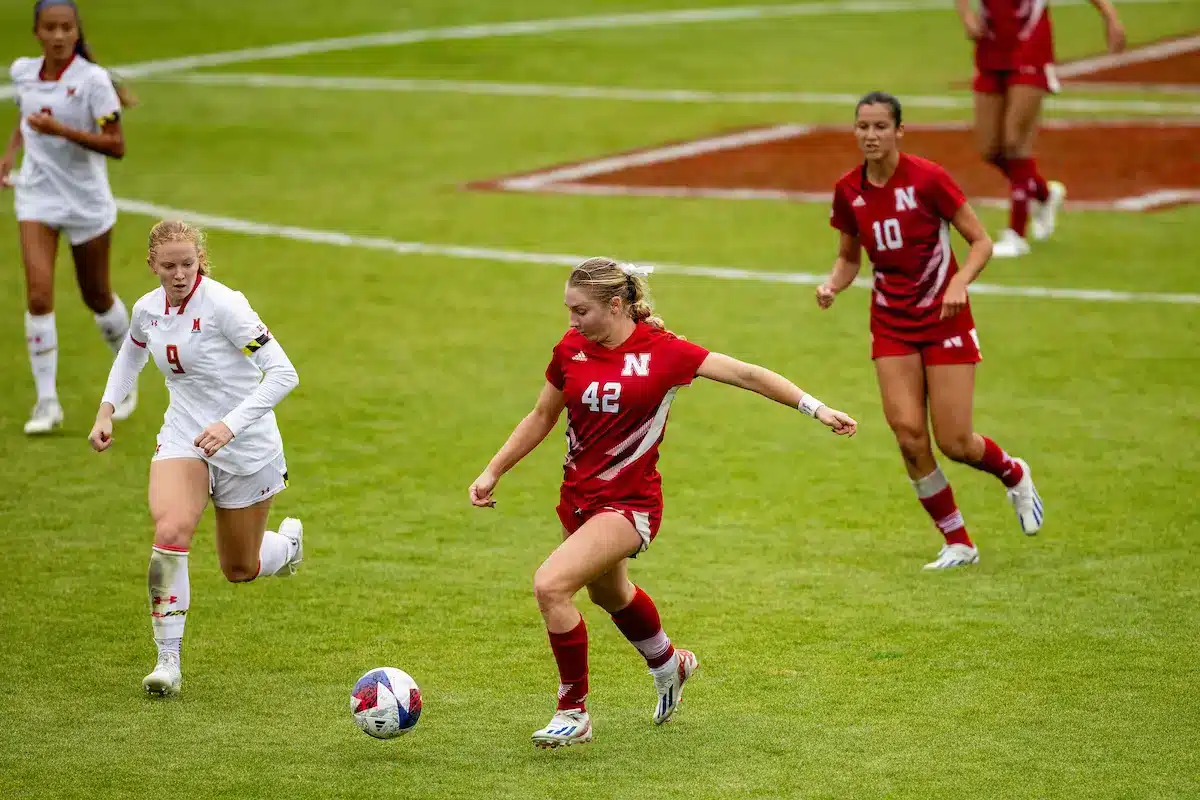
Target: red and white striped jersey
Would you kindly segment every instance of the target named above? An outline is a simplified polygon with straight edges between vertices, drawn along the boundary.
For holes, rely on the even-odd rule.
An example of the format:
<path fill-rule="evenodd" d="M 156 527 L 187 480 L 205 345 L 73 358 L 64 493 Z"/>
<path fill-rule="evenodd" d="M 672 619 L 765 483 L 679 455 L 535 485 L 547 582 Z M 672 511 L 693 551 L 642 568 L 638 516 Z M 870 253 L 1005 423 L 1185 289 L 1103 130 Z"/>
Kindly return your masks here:
<path fill-rule="evenodd" d="M 950 221 L 966 200 L 964 193 L 942 167 L 932 161 L 902 153 L 896 170 L 885 186 L 874 186 L 867 182 L 865 164 L 847 173 L 836 183 L 831 212 L 831 226 L 860 240 L 873 266 L 874 284 L 872 307 L 872 329 L 883 328 L 893 335 L 909 333 L 928 334 L 939 325 L 942 301 L 948 282 L 958 270 L 950 239 Z"/>
<path fill-rule="evenodd" d="M 644 322 L 638 323 L 630 337 L 614 350 L 591 342 L 575 330 L 568 331 L 556 346 L 546 372 L 547 381 L 565 393 L 568 449 L 564 467 L 564 487 L 582 506 L 619 503 L 626 507 L 656 508 L 662 505 L 661 478 L 656 467 L 670 407 L 678 389 L 690 384 L 709 351 Z"/>

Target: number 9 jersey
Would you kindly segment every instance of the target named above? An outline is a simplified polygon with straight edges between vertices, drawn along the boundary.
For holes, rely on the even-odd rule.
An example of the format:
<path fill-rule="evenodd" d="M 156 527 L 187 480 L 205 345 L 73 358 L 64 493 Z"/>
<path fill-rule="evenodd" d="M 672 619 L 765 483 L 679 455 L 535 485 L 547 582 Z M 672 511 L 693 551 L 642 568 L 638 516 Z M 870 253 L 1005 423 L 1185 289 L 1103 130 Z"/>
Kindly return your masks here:
<path fill-rule="evenodd" d="M 940 320 L 943 296 L 949 281 L 958 270 L 950 239 L 950 222 L 967 198 L 945 169 L 931 161 L 901 152 L 897 168 L 885 186 L 874 186 L 867 181 L 865 164 L 844 175 L 835 185 L 830 224 L 839 231 L 858 238 L 872 263 L 874 278 L 871 309 L 872 334 L 924 342 L 937 341 L 973 328 L 969 306 L 948 320 Z"/>
<path fill-rule="evenodd" d="M 568 450 L 564 466 L 563 496 L 580 509 L 597 509 L 613 503 L 622 507 L 656 510 L 662 507 L 661 478 L 656 468 L 659 445 L 664 435 L 669 409 L 678 390 L 690 384 L 709 351 L 645 322 L 638 322 L 629 338 L 614 350 L 592 342 L 575 330 L 568 331 L 556 346 L 545 374 L 548 381 L 564 393 L 568 420 Z"/>

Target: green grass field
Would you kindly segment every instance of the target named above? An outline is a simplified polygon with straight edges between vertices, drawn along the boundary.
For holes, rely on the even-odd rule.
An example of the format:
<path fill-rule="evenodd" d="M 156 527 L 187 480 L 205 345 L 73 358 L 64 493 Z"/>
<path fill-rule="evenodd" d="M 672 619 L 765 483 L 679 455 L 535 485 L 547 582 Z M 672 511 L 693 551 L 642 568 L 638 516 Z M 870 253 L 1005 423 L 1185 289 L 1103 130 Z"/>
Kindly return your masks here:
<path fill-rule="evenodd" d="M 948 575 L 921 572 L 941 540 L 914 498 L 880 409 L 866 336 L 867 293 L 853 289 L 822 315 L 807 286 L 655 275 L 657 305 L 673 329 L 708 347 L 775 368 L 861 421 L 854 440 L 837 440 L 800 415 L 724 386 L 698 384 L 679 396 L 662 453 L 667 515 L 656 545 L 633 565 L 634 578 L 657 600 L 668 634 L 702 659 L 679 716 L 662 729 L 651 725 L 654 688 L 641 660 L 600 611 L 588 605 L 595 743 L 555 754 L 533 750 L 528 735 L 548 720 L 558 679 L 532 595 L 532 572 L 555 545 L 561 431 L 501 483 L 497 511 L 471 509 L 465 490 L 536 397 L 551 348 L 565 326 L 562 267 L 374 251 L 212 230 L 215 277 L 245 292 L 299 368 L 302 386 L 278 409 L 293 483 L 274 508 L 306 521 L 306 561 L 296 578 L 230 586 L 217 569 L 210 512 L 194 541 L 182 698 L 164 703 L 143 696 L 139 680 L 154 664 L 144 580 L 151 537 L 145 475 L 167 394 L 153 367 L 142 376 L 142 406 L 102 457 L 84 441 L 108 371 L 108 354 L 77 294 L 67 256 L 58 261 L 59 389 L 68 417 L 61 435 L 29 441 L 20 430 L 34 397 L 22 340 L 23 283 L 12 207 L 5 198 L 0 228 L 0 643 L 0 797 L 464 797 L 1143 798 L 1200 796 L 1200 715 L 1196 701 L 1200 619 L 1200 305 L 1153 302 L 1106 303 L 980 295 L 973 301 L 985 353 L 976 400 L 977 427 L 1033 463 L 1048 515 L 1042 536 L 1023 538 L 995 479 L 953 464 L 946 466 L 983 562 Z M 179 85 L 165 74 L 134 82 L 144 104 L 127 115 L 128 159 L 109 168 L 119 197 L 231 218 L 428 243 L 808 272 L 826 271 L 836 243 L 822 205 L 467 192 L 464 183 L 748 125 L 849 119 L 850 108 L 822 105 L 676 105 L 592 100 Z M 384 47 L 227 65 L 213 71 L 528 82 L 630 87 L 944 94 L 969 72 L 969 51 L 948 8 L 871 16 L 839 14 L 574 31 Z M 380 31 L 718 5 L 717 0 L 532 0 L 501 6 L 470 0 L 154 4 L 113 0 L 83 7 L 96 51 L 112 64 Z M 1151 214 L 1071 213 L 1029 259 L 991 264 L 982 279 L 994 285 L 1200 293 L 1190 235 L 1200 224 L 1198 206 Z M 396 742 L 374 742 L 352 726 L 347 696 L 358 675 L 381 664 L 408 670 L 422 686 L 426 707 L 416 732 Z M 113 282 L 128 304 L 156 285 L 143 264 L 151 218 L 125 212 L 117 229 Z M 1200 5 L 1190 2 L 1122 6 L 1131 41 L 1144 42 L 1197 27 Z M 1056 10 L 1062 57 L 1098 51 L 1101 27 L 1089 7 Z M 26 2 L 0 7 L 0 51 L 6 60 L 34 52 Z M 917 122 L 960 117 L 946 110 L 909 112 Z"/>

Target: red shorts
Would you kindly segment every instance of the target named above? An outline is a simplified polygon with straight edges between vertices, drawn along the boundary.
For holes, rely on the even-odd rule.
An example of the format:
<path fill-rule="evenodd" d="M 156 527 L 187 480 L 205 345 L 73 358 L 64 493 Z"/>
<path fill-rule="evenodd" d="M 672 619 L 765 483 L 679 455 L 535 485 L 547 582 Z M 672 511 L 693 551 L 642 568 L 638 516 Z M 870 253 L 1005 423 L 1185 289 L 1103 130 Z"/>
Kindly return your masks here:
<path fill-rule="evenodd" d="M 1035 65 L 1026 65 L 1012 70 L 985 70 L 977 68 L 973 82 L 973 91 L 977 93 L 1003 95 L 1011 85 L 1026 85 L 1033 86 L 1051 94 L 1057 94 L 1061 88 L 1052 62 Z"/>
<path fill-rule="evenodd" d="M 975 327 L 960 332 L 954 332 L 947 336 L 932 340 L 923 340 L 907 336 L 901 337 L 882 330 L 873 331 L 871 337 L 871 355 L 872 359 L 920 354 L 924 366 L 962 364 L 974 364 L 982 360 L 978 336 Z"/>
<path fill-rule="evenodd" d="M 560 495 L 560 502 L 556 510 L 561 523 L 568 534 L 573 534 L 589 519 L 602 512 L 616 512 L 625 517 L 632 525 L 642 540 L 639 548 L 629 556 L 634 557 L 646 550 L 657 534 L 662 520 L 662 505 L 651 508 L 632 508 L 620 503 L 580 506 L 564 491 Z"/>

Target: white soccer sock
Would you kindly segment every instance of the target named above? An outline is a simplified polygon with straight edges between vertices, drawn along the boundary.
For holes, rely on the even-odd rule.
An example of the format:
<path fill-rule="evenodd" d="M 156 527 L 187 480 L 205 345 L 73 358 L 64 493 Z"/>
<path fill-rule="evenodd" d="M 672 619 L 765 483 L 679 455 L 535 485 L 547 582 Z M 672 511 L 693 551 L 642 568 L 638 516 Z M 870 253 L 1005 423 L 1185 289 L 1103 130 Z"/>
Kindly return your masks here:
<path fill-rule="evenodd" d="M 25 312 L 25 327 L 28 352 L 39 401 L 56 399 L 57 341 L 55 318 L 54 312 L 35 316 Z"/>
<path fill-rule="evenodd" d="M 110 348 L 115 353 L 119 351 L 129 330 L 129 316 L 126 308 L 119 296 L 113 294 L 114 303 L 109 310 L 99 314 L 94 314 L 95 321 L 103 337 Z"/>
<path fill-rule="evenodd" d="M 264 535 L 260 551 L 260 556 L 258 577 L 274 575 L 284 567 L 293 555 L 294 545 L 288 538 L 273 531 L 266 531 Z"/>
<path fill-rule="evenodd" d="M 649 668 L 653 675 L 661 678 L 669 675 L 678 670 L 679 666 L 678 655 L 678 651 L 675 651 L 667 661 L 657 667 Z"/>
<path fill-rule="evenodd" d="M 154 546 L 151 554 L 148 575 L 148 586 L 153 634 L 160 651 L 169 650 L 178 653 L 180 642 L 183 636 L 187 613 L 190 603 L 190 587 L 188 571 L 188 551 L 177 550 Z"/>

